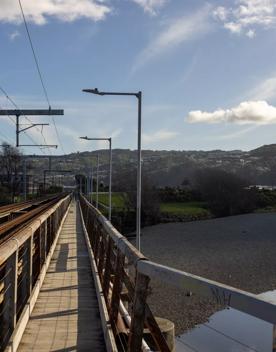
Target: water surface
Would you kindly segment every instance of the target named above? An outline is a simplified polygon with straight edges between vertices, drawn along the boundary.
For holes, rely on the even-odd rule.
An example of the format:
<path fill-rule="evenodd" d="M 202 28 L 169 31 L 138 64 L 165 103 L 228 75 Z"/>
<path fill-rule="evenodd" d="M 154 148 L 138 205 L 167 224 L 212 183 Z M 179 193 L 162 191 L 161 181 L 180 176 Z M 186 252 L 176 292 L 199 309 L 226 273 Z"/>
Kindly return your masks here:
<path fill-rule="evenodd" d="M 249 352 L 253 351 L 262 352 L 272 352 L 272 339 L 273 325 L 254 317 L 231 308 L 228 308 L 218 312 L 212 315 L 207 323 L 199 325 L 192 330 L 180 336 L 176 337 L 176 352 L 192 352 L 196 351 L 201 352 Z M 274 303 L 276 303 L 276 290 L 274 291 L 269 291 L 260 295 L 264 299 Z"/>

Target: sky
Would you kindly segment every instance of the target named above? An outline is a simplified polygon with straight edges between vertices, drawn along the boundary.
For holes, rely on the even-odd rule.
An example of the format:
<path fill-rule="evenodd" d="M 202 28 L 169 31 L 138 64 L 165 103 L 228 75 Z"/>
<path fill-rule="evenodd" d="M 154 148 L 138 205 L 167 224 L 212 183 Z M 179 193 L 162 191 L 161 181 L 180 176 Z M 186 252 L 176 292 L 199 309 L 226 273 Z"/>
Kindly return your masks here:
<path fill-rule="evenodd" d="M 133 97 L 98 96 L 81 92 L 83 88 L 97 88 L 104 91 L 142 92 L 142 149 L 171 150 L 252 149 L 262 145 L 276 142 L 276 0 L 186 0 L 21 0 L 52 109 L 64 109 L 64 116 L 55 117 L 61 147 L 51 117 L 29 117 L 35 123 L 47 123 L 51 125 L 29 129 L 28 134 L 39 144 L 44 144 L 43 135 L 48 144 L 59 144 L 58 149 L 50 149 L 53 155 L 108 147 L 107 143 L 79 140 L 80 136 L 113 138 L 113 148 L 135 149 L 137 145 L 137 99 Z M 0 85 L 20 108 L 49 108 L 43 92 L 20 11 L 18 0 L 0 0 Z M 10 118 L 1 117 L 0 141 L 15 142 L 15 127 Z M 48 148 L 24 147 L 24 153 L 49 154 Z M 13 107 L 4 94 L 0 93 L 0 108 L 5 109 Z M 21 144 L 33 143 L 22 133 L 20 137 Z M 22 129 L 28 122 L 21 117 Z"/>

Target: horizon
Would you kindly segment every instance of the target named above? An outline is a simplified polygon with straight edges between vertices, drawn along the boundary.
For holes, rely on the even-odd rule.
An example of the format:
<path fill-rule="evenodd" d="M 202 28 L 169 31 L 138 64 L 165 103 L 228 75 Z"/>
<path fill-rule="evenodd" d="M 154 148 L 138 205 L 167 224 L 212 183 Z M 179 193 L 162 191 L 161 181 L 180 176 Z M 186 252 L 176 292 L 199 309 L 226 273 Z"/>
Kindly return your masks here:
<path fill-rule="evenodd" d="M 234 3 L 228 0 L 200 1 L 189 5 L 180 0 L 129 0 L 124 2 L 87 0 L 73 0 L 70 7 L 63 0 L 54 5 L 53 0 L 49 0 L 42 6 L 34 0 L 21 0 L 51 107 L 65 109 L 65 115 L 55 119 L 59 137 L 56 133 L 51 117 L 32 117 L 32 121 L 38 123 L 50 123 L 50 127 L 31 129 L 27 133 L 38 143 L 59 144 L 59 149 L 50 151 L 54 155 L 105 147 L 102 142 L 89 143 L 78 138 L 84 134 L 94 137 L 112 136 L 114 148 L 133 149 L 137 144 L 137 108 L 135 98 L 101 97 L 82 93 L 82 89 L 97 87 L 101 90 L 143 91 L 142 120 L 142 148 L 152 150 L 251 150 L 263 144 L 271 144 L 275 141 L 276 103 L 276 50 L 274 45 L 276 13 L 275 1 L 269 0 L 265 10 L 258 1 L 238 0 Z M 11 0 L 0 5 L 0 36 L 3 46 L 0 85 L 4 90 L 0 96 L 0 108 L 7 109 L 13 107 L 4 92 L 21 108 L 48 108 L 48 103 L 45 99 L 39 80 L 17 0 Z M 9 119 L 1 117 L 2 125 L 0 139 L 14 144 L 15 127 Z M 36 148 L 22 148 L 27 152 L 43 154 L 44 150 Z M 28 140 L 22 135 L 22 144 Z"/>
<path fill-rule="evenodd" d="M 182 150 L 172 149 L 161 149 L 157 150 L 153 149 L 142 149 L 142 152 L 146 151 L 157 152 L 163 152 L 161 151 L 168 152 L 210 152 L 215 151 L 230 152 L 234 152 L 238 151 L 243 152 L 250 152 L 263 147 L 272 146 L 276 146 L 276 142 L 271 144 L 265 144 L 255 147 L 257 148 L 247 150 L 237 149 L 231 149 L 227 150 L 221 149 L 211 149 L 207 150 L 199 149 Z M 68 154 L 55 154 L 57 155 L 46 154 L 42 155 L 38 154 L 24 154 L 24 156 L 37 156 L 45 158 L 50 157 L 48 156 L 54 157 L 69 156 L 67 155 L 82 153 L 92 153 L 103 152 L 101 151 L 107 152 L 108 150 L 104 148 L 100 149 L 90 150 L 77 151 L 74 151 Z M 112 151 L 124 151 L 137 152 L 137 149 L 121 148 L 113 148 Z"/>

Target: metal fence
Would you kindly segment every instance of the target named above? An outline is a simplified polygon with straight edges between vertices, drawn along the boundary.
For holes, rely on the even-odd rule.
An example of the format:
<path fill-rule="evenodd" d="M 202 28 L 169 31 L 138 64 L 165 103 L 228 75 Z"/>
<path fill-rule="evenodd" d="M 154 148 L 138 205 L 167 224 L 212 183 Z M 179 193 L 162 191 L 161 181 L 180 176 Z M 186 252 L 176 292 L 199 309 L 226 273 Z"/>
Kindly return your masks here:
<path fill-rule="evenodd" d="M 4 350 L 12 334 L 36 283 L 56 236 L 58 230 L 70 203 L 71 196 L 68 196 L 61 200 L 49 210 L 44 213 L 19 232 L 11 239 L 2 244 L 0 250 L 0 351 Z"/>
<path fill-rule="evenodd" d="M 81 195 L 80 202 L 84 221 L 94 255 L 113 332 L 117 339 L 118 350 L 133 352 L 154 350 L 159 351 L 171 351 L 171 347 L 165 339 L 147 302 L 147 297 L 150 290 L 149 284 L 151 279 L 157 279 L 162 282 L 179 288 L 184 293 L 190 291 L 202 297 L 211 298 L 221 305 L 231 307 L 255 317 L 276 325 L 276 305 L 262 299 L 256 295 L 207 279 L 150 261 L 141 253 L 123 236 L 118 232 L 106 218 Z M 276 330 L 274 326 L 273 332 L 272 351 L 276 352 Z M 150 339 L 145 338 L 144 331 L 146 327 L 150 334 Z"/>

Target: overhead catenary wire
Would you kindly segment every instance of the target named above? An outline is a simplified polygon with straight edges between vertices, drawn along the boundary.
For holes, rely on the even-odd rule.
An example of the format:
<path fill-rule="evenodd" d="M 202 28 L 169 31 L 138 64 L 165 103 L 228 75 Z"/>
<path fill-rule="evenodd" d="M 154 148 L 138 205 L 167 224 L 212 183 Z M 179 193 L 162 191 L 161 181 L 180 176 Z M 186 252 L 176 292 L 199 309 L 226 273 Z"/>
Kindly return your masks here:
<path fill-rule="evenodd" d="M 15 103 L 15 102 L 8 94 L 4 88 L 0 86 L 0 89 L 5 96 L 8 101 L 17 109 L 20 110 L 19 106 Z M 36 126 L 34 126 L 41 134 L 43 138 L 45 144 L 47 144 L 47 142 L 44 135 L 43 134 L 42 130 L 41 130 Z M 26 119 L 26 120 L 32 124 L 34 123 L 25 115 L 22 116 Z M 15 123 L 15 122 L 9 115 L 8 117 Z M 50 148 L 48 148 L 50 153 L 51 155 L 51 151 Z M 23 133 L 27 134 L 26 132 Z"/>
<path fill-rule="evenodd" d="M 23 132 L 26 136 L 27 137 L 32 141 L 33 144 L 34 142 L 34 145 L 37 145 L 36 141 L 29 135 L 28 135 L 26 131 L 23 131 Z M 12 118 L 12 117 L 8 115 L 8 117 L 15 125 L 16 123 Z M 6 110 L 5 109 L 0 106 L 1 111 L 2 110 Z M 46 153 L 41 149 L 43 148 L 39 147 L 44 154 Z"/>
<path fill-rule="evenodd" d="M 5 89 L 1 86 L 0 85 L 0 90 L 4 95 L 9 102 L 17 109 L 20 110 L 20 109 L 13 99 L 9 96 Z M 25 131 L 23 131 L 24 135 L 30 140 L 34 143 L 34 145 L 39 147 L 43 154 L 45 154 L 45 153 L 42 147 L 38 146 L 37 142 Z M 16 124 L 15 120 L 9 115 L 7 115 L 10 120 L 15 124 Z M 24 116 L 32 125 L 33 123 L 27 116 Z M 45 137 L 42 132 L 43 141 L 44 139 L 45 144 L 47 144 Z M 1 111 L 2 110 L 6 110 L 6 109 L 0 106 Z M 51 151 L 48 147 L 50 154 L 51 152 Z M 39 130 L 37 127 L 36 128 Z"/>
<path fill-rule="evenodd" d="M 50 109 L 50 103 L 48 95 L 44 82 L 41 71 L 39 66 L 38 59 L 35 52 L 31 37 L 28 27 L 27 23 L 23 9 L 22 5 L 21 0 L 18 0 L 18 1 L 23 19 L 23 20 L 27 34 L 31 48 L 33 55 L 35 63 L 38 73 L 41 83 L 44 93 L 46 99 L 49 107 Z"/>
<path fill-rule="evenodd" d="M 6 142 L 8 141 L 10 145 L 14 146 L 15 145 L 13 141 L 12 141 L 10 137 L 9 137 L 3 133 L 1 132 L 3 131 L 0 131 L 0 135 L 4 138 L 1 138 L 2 142 Z"/>
<path fill-rule="evenodd" d="M 18 0 L 24 24 L 27 34 L 31 49 L 35 63 L 36 67 L 39 77 L 42 87 L 49 109 L 51 109 L 51 106 L 47 90 L 44 81 L 40 67 L 37 55 L 36 54 L 31 36 L 27 22 L 22 5 L 21 0 Z M 64 154 L 66 154 L 61 141 L 54 117 L 52 115 L 52 119 L 54 126 L 58 142 L 59 143 Z"/>

